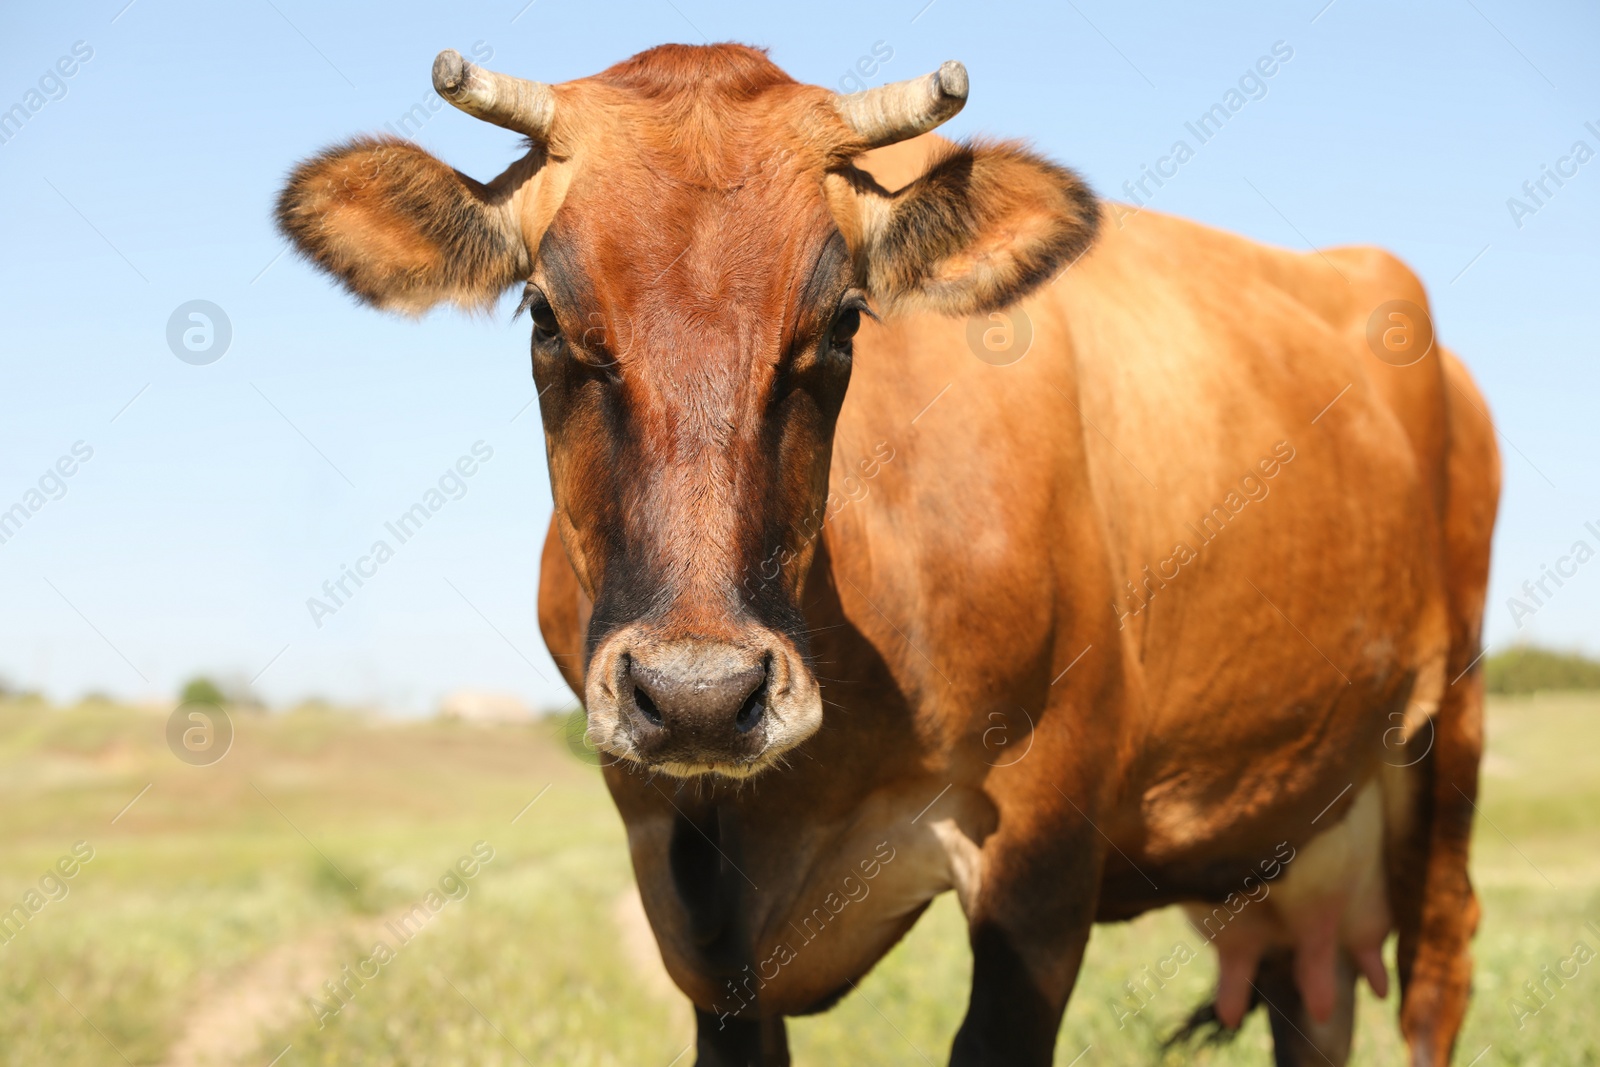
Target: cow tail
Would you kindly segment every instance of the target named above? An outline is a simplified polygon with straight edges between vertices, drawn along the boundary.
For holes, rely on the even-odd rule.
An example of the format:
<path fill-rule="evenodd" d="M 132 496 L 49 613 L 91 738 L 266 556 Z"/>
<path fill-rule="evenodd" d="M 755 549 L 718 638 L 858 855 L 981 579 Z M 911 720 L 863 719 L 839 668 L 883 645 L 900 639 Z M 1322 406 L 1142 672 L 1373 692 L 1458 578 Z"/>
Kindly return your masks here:
<path fill-rule="evenodd" d="M 1239 1030 L 1226 1027 L 1218 1016 L 1214 999 L 1197 1006 L 1183 1023 L 1161 1043 L 1163 1052 L 1179 1046 L 1198 1044 L 1202 1046 L 1213 1046 L 1229 1043 L 1238 1036 Z M 1244 1021 L 1263 1001 L 1259 992 L 1252 986 L 1251 1000 L 1241 1020 L 1241 1030 Z"/>

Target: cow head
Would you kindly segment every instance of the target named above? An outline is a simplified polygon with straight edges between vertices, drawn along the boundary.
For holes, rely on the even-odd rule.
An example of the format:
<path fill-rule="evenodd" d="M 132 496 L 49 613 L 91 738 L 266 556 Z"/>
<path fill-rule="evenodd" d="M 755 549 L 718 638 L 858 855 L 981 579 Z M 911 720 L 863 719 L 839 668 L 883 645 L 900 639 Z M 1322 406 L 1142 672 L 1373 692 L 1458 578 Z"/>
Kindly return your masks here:
<path fill-rule="evenodd" d="M 816 731 L 823 716 L 818 684 L 808 666 L 800 596 L 815 544 L 813 517 L 826 497 L 833 431 L 851 374 L 853 337 L 863 317 L 918 309 L 959 316 L 998 309 L 1034 289 L 1089 244 L 1098 215 L 1092 196 L 1071 173 L 1008 143 L 952 146 L 918 179 L 891 193 L 851 163 L 859 154 L 932 130 L 964 105 L 967 72 L 954 62 L 923 78 L 846 96 L 793 81 L 756 49 L 720 45 L 656 47 L 591 78 L 550 86 L 483 70 L 447 50 L 434 64 L 435 88 L 462 110 L 527 136 L 528 153 L 487 185 L 470 179 L 406 140 L 362 139 L 332 148 L 295 169 L 277 204 L 278 223 L 300 252 L 369 304 L 416 313 L 444 301 L 486 309 L 510 286 L 523 285 L 559 535 L 593 611 L 587 637 L 586 702 L 591 739 L 613 754 L 676 774 L 754 774 Z M 750 578 L 773 557 L 788 561 L 777 577 Z"/>

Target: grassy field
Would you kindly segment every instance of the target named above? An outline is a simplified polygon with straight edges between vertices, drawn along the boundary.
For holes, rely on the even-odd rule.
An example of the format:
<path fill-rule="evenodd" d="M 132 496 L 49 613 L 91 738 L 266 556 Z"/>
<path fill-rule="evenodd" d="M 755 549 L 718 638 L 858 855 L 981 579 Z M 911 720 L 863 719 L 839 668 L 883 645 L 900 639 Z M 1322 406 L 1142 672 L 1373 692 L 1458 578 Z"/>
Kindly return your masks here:
<path fill-rule="evenodd" d="M 7 1064 L 99 1065 L 313 1065 L 688 1065 L 689 1009 L 664 981 L 635 905 L 620 823 L 595 770 L 570 756 L 549 722 L 519 728 L 378 722 L 328 711 L 236 717 L 237 736 L 227 758 L 206 768 L 176 761 L 164 744 L 165 713 L 92 704 L 70 709 L 0 703 L 0 909 L 38 904 L 22 931 L 0 947 L 0 1060 Z M 1476 998 L 1457 1058 L 1458 1064 L 1600 1064 L 1600 959 L 1541 1003 L 1523 993 L 1523 982 L 1570 957 L 1579 938 L 1600 949 L 1584 922 L 1600 922 L 1600 696 L 1545 695 L 1493 703 L 1474 871 L 1484 904 Z M 943 1064 L 964 1004 L 969 961 L 959 912 L 947 895 L 874 973 L 831 1014 L 790 1023 L 796 1062 L 814 1064 Z M 1158 1041 L 1210 989 L 1214 963 L 1204 952 L 1122 1027 L 1123 983 L 1196 936 L 1170 911 L 1097 932 L 1060 1040 L 1058 1064 L 1268 1064 L 1267 1030 L 1259 1013 L 1230 1047 L 1165 1055 Z M 1402 1063 L 1391 1003 L 1363 1000 L 1355 1063 Z M 1517 995 L 1538 1014 L 1517 1019 L 1509 1000 Z M 346 982 L 347 1003 L 327 995 L 326 982 Z M 372 954 L 377 939 L 399 946 L 386 960 Z M 392 933 L 410 912 L 409 941 Z"/>

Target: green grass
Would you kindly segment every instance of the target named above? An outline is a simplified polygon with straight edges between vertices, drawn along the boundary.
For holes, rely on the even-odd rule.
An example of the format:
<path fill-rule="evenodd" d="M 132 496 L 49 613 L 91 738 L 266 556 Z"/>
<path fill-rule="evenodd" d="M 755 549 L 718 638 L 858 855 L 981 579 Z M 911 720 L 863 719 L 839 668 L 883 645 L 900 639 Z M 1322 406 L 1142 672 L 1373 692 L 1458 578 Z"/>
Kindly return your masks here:
<path fill-rule="evenodd" d="M 0 703 L 0 908 L 21 900 L 81 840 L 95 855 L 0 953 L 0 1061 L 50 1065 L 171 1064 L 193 1026 L 225 1022 L 247 990 L 280 1004 L 220 1062 L 264 1066 L 286 1048 L 279 1065 L 668 1065 L 693 1037 L 687 1003 L 654 985 L 618 923 L 618 903 L 632 884 L 622 829 L 595 769 L 574 758 L 559 723 L 479 728 L 441 723 L 383 724 L 328 711 L 236 716 L 237 736 L 229 756 L 210 768 L 183 765 L 164 748 L 165 713 L 93 704 L 71 709 Z M 1563 960 L 1600 914 L 1600 778 L 1591 771 L 1600 742 L 1600 696 L 1555 693 L 1493 702 L 1474 867 L 1484 907 L 1476 996 L 1456 1062 L 1536 1065 L 1600 1064 L 1600 960 L 1593 961 L 1519 1028 L 1508 1002 L 1542 966 Z M 1265 1020 L 1255 1016 L 1231 1046 L 1162 1055 L 1159 1040 L 1210 990 L 1215 964 L 1179 916 L 1169 911 L 1097 930 L 1059 1042 L 1057 1063 L 1101 1064 L 1268 1064 Z M 789 1024 L 798 1064 L 942 1064 L 966 1000 L 969 959 L 960 912 L 948 895 L 834 1012 Z M 419 900 L 480 840 L 496 851 L 466 887 L 323 1023 L 294 989 L 336 979 L 371 954 L 384 920 Z M 1363 993 L 1355 1063 L 1403 1063 L 1392 1008 Z M 1124 984 L 1181 943 L 1198 952 L 1138 1015 L 1123 1020 Z M 282 958 L 301 960 L 299 977 L 274 966 Z"/>

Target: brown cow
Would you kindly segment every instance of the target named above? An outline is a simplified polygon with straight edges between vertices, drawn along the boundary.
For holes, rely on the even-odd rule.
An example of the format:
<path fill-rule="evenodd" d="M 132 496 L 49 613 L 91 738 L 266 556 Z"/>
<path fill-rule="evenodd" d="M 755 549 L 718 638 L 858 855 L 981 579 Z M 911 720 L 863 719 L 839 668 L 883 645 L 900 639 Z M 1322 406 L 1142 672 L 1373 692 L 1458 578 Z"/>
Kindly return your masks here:
<path fill-rule="evenodd" d="M 300 165 L 281 197 L 277 218 L 298 249 L 368 303 L 416 313 L 444 300 L 481 307 L 523 282 L 555 502 L 538 607 L 547 643 L 585 705 L 666 967 L 697 1008 L 700 1064 L 787 1064 L 783 1016 L 824 1010 L 865 974 L 941 891 L 954 888 L 970 922 L 974 981 L 952 1064 L 1047 1064 L 1091 926 L 1181 902 L 1220 955 L 1217 1001 L 1195 1016 L 1231 1030 L 1257 1002 L 1270 1013 L 1281 1064 L 1345 1061 L 1357 973 L 1384 992 L 1383 940 L 1397 931 L 1401 1027 L 1415 1065 L 1445 1064 L 1466 1008 L 1477 907 L 1466 869 L 1482 731 L 1478 641 L 1499 475 L 1493 431 L 1467 371 L 1433 339 L 1421 285 L 1396 259 L 1372 249 L 1285 252 L 1147 211 L 1100 205 L 1072 173 L 1013 144 L 951 145 L 924 134 L 962 106 L 963 67 L 848 97 L 793 81 L 756 50 L 721 46 L 655 48 L 593 77 L 552 87 L 492 73 L 442 53 L 434 83 L 459 108 L 528 136 L 528 154 L 483 186 L 405 141 L 357 139 Z"/>

